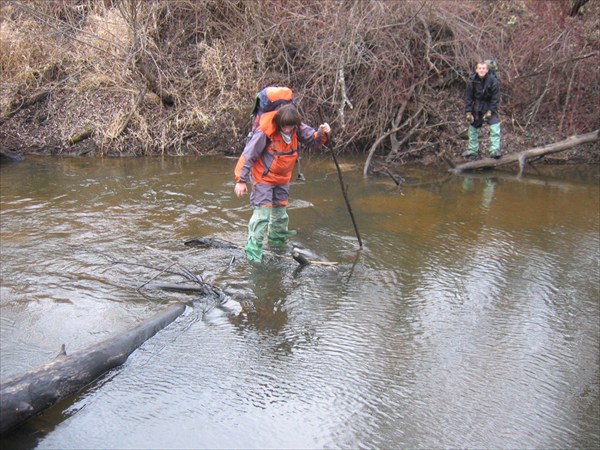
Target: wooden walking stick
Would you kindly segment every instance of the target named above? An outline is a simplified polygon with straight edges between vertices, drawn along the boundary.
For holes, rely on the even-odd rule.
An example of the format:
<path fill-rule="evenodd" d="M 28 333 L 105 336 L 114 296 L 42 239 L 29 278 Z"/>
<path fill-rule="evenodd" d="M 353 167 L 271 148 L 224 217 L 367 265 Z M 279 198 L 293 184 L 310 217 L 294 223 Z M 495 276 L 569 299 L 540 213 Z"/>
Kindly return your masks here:
<path fill-rule="evenodd" d="M 362 241 L 360 235 L 348 197 L 346 186 L 345 186 L 342 173 L 336 157 L 334 149 L 333 140 L 330 133 L 330 135 L 327 141 L 331 142 L 331 149 L 326 144 L 324 148 L 328 148 L 331 152 L 332 157 L 337 170 L 343 196 L 350 216 L 352 221 L 353 225 L 358 241 L 360 250 L 362 247 Z M 322 124 L 324 122 L 322 113 L 321 113 L 320 108 L 318 112 Z"/>
<path fill-rule="evenodd" d="M 343 176 L 335 154 L 334 150 L 330 149 L 332 156 L 334 162 L 337 170 L 342 192 L 348 211 L 352 221 L 356 236 L 358 240 L 359 246 L 362 250 L 362 242 L 358 228 L 354 217 L 347 193 L 346 186 L 344 183 Z"/>

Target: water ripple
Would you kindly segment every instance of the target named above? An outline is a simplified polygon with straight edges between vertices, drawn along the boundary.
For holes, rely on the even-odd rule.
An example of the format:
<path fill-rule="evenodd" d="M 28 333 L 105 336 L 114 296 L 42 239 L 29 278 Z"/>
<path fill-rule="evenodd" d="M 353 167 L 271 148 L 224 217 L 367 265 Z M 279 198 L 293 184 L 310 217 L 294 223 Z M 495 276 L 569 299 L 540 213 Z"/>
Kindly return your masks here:
<path fill-rule="evenodd" d="M 364 243 L 361 250 L 342 200 L 331 191 L 335 168 L 306 161 L 312 182 L 295 185 L 289 215 L 298 232 L 289 245 L 258 267 L 247 265 L 240 250 L 194 249 L 182 245 L 189 237 L 215 237 L 243 246 L 251 210 L 231 192 L 233 160 L 160 159 L 29 162 L 9 170 L 1 167 L 1 371 L 2 378 L 49 361 L 64 342 L 68 352 L 91 345 L 141 322 L 172 300 L 190 304 L 183 316 L 137 349 L 126 362 L 65 404 L 64 417 L 45 415 L 36 448 L 533 448 L 598 447 L 598 295 L 598 186 L 556 191 L 550 185 L 511 178 L 453 178 L 442 185 L 393 187 L 348 172 L 354 210 Z M 131 287 L 126 282 L 155 280 L 182 282 L 185 269 L 220 288 L 228 300 L 221 304 L 212 298 Z M 336 267 L 298 266 L 288 257 L 292 246 L 301 248 L 314 259 L 340 262 Z M 405 169 L 418 178 L 425 174 Z"/>

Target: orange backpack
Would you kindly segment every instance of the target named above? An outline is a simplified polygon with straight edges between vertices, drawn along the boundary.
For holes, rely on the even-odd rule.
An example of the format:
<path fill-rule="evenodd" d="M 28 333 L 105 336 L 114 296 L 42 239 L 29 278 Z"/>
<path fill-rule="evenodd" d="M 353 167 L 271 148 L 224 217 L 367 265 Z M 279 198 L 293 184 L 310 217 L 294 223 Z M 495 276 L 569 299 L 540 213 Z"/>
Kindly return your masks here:
<path fill-rule="evenodd" d="M 278 107 L 287 104 L 294 104 L 294 98 L 292 90 L 287 87 L 266 87 L 259 92 L 256 96 L 254 106 L 251 115 L 252 121 L 247 139 L 248 141 L 259 126 L 261 117 L 267 113 L 274 116 Z"/>

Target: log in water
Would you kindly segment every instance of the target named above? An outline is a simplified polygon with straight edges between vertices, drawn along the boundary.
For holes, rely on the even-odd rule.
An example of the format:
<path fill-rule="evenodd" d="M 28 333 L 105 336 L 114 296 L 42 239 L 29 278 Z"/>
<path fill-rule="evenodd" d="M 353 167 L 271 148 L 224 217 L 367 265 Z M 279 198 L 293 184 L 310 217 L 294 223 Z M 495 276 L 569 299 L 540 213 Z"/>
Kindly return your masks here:
<path fill-rule="evenodd" d="M 130 354 L 144 342 L 172 322 L 185 311 L 185 304 L 177 303 L 170 306 L 145 321 L 133 329 L 88 348 L 66 356 L 59 354 L 57 359 L 36 369 L 14 378 L 0 385 L 0 434 L 4 434 L 38 413 L 50 407 L 59 401 L 79 391 L 109 370 L 124 363 Z"/>

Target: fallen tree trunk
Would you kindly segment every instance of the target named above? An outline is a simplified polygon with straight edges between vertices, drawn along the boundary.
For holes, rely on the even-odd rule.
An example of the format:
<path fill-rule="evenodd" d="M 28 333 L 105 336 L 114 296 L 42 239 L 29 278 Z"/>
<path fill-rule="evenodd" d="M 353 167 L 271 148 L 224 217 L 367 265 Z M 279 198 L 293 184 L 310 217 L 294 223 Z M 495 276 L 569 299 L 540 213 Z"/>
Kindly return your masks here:
<path fill-rule="evenodd" d="M 56 360 L 20 376 L 14 378 L 0 385 L 0 434 L 3 434 L 59 401 L 79 391 L 111 369 L 124 363 L 130 354 L 144 342 L 172 322 L 185 311 L 185 304 L 178 303 L 170 306 L 145 321 L 133 329 L 88 348 L 66 356 L 59 356 Z"/>
<path fill-rule="evenodd" d="M 562 141 L 540 147 L 530 149 L 514 154 L 506 155 L 499 159 L 495 159 L 487 158 L 458 165 L 450 170 L 455 173 L 471 170 L 482 169 L 488 169 L 516 162 L 518 162 L 520 167 L 519 175 L 524 172 L 525 164 L 528 160 L 535 158 L 540 158 L 546 155 L 556 153 L 579 145 L 596 141 L 600 139 L 600 129 L 589 133 L 572 136 Z"/>
<path fill-rule="evenodd" d="M 208 238 L 196 237 L 188 240 L 184 242 L 184 245 L 188 246 L 205 248 L 228 249 L 241 249 L 243 248 L 228 242 L 213 238 Z"/>
<path fill-rule="evenodd" d="M 168 291 L 172 292 L 191 293 L 196 293 L 209 294 L 209 287 L 202 285 L 189 283 L 185 284 L 165 283 L 151 283 L 131 282 L 126 284 L 136 287 L 138 289 L 146 288 L 144 289 L 155 289 Z"/>
<path fill-rule="evenodd" d="M 204 248 L 227 249 L 243 250 L 243 247 L 240 247 L 228 242 L 213 238 L 206 238 L 197 237 L 188 240 L 184 242 L 184 245 L 194 247 Z M 199 287 L 196 285 L 159 284 L 155 283 L 134 283 L 133 285 L 139 288 L 143 287 L 182 292 L 190 291 L 191 292 L 198 291 L 206 293 L 205 287 Z M 338 264 L 338 262 L 324 261 L 310 261 L 302 255 L 300 259 L 292 253 L 292 258 L 302 265 L 306 264 L 332 266 Z M 287 256 L 272 254 L 273 257 L 278 258 L 289 259 Z M 214 286 L 213 288 L 209 289 L 216 293 Z"/>

